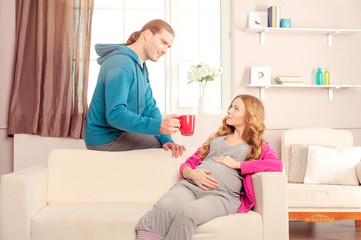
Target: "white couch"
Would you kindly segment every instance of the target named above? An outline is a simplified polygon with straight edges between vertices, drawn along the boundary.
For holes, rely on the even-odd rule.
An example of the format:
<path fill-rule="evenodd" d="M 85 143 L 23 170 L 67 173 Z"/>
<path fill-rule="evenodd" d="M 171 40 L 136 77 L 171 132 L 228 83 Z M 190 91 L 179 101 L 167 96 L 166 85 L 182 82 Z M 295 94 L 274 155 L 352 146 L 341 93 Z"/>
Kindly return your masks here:
<path fill-rule="evenodd" d="M 90 240 L 135 239 L 135 226 L 139 218 L 146 212 L 152 209 L 154 203 L 175 183 L 179 180 L 178 168 L 195 149 L 189 150 L 179 159 L 172 158 L 170 153 L 160 149 L 152 149 L 122 152 L 101 152 L 86 150 L 64 149 L 52 150 L 48 157 L 48 166 L 34 166 L 5 175 L 1 177 L 0 208 L 0 240 Z M 288 239 L 287 186 L 286 175 L 282 173 L 259 173 L 252 176 L 255 191 L 256 205 L 253 210 L 243 214 L 239 213 L 214 219 L 196 228 L 193 239 L 228 239 L 258 239 L 279 240 Z"/>
<path fill-rule="evenodd" d="M 289 182 L 288 189 L 289 219 L 296 219 L 311 222 L 330 222 L 338 220 L 355 220 L 356 227 L 361 227 L 361 184 L 361 163 L 357 163 L 355 170 L 359 180 L 358 185 L 313 184 L 309 184 Z M 283 132 L 281 143 L 281 158 L 290 182 L 290 146 L 293 144 L 304 144 L 319 145 L 339 148 L 340 149 L 353 147 L 353 136 L 351 131 L 326 128 L 313 127 L 309 128 L 290 129 Z"/>

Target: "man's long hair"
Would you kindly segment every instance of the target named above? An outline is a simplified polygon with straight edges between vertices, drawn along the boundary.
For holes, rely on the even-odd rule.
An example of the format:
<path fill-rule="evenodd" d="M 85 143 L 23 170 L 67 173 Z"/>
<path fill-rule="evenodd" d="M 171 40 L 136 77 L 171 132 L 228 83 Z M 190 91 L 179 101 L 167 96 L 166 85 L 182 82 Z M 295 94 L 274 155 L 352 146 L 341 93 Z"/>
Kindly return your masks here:
<path fill-rule="evenodd" d="M 228 109 L 231 108 L 233 102 L 238 98 L 242 99 L 245 106 L 245 114 L 246 126 L 244 131 L 241 137 L 250 145 L 250 150 L 246 157 L 245 156 L 245 161 L 249 161 L 259 159 L 261 154 L 264 140 L 263 135 L 265 128 L 264 120 L 265 118 L 264 107 L 261 101 L 257 98 L 253 96 L 249 95 L 237 95 L 233 100 L 230 105 Z M 226 124 L 226 116 L 221 123 L 223 123 L 216 133 L 215 133 L 202 145 L 200 156 L 199 154 L 199 159 L 205 158 L 208 154 L 211 141 L 217 137 L 231 134 L 234 132 L 235 128 Z"/>
<path fill-rule="evenodd" d="M 163 30 L 164 30 L 170 33 L 174 36 L 175 36 L 175 34 L 173 28 L 166 22 L 160 19 L 156 19 L 151 21 L 150 21 L 144 25 L 140 31 L 133 32 L 128 39 L 126 44 L 127 46 L 132 44 L 136 42 L 142 32 L 148 29 L 154 34 L 161 32 Z"/>

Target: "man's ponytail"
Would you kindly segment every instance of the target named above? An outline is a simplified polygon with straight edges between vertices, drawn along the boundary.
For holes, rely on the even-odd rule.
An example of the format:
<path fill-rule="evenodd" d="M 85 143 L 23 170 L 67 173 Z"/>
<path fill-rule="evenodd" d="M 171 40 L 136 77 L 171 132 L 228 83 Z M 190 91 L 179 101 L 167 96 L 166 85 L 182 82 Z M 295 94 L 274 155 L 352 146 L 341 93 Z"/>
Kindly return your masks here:
<path fill-rule="evenodd" d="M 136 42 L 138 39 L 141 33 L 141 31 L 135 31 L 137 32 L 133 32 L 128 39 L 126 44 L 127 46 L 132 44 Z"/>

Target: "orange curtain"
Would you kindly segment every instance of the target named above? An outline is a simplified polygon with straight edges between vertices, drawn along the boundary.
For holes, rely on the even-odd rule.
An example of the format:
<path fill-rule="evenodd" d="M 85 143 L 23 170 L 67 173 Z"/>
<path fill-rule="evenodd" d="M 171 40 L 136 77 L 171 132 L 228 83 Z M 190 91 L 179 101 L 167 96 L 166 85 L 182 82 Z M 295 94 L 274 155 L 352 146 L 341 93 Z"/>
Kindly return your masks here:
<path fill-rule="evenodd" d="M 55 137 L 63 137 L 82 138 L 87 109 L 87 89 L 90 47 L 91 24 L 94 0 L 16 0 L 16 49 L 15 53 L 13 83 L 10 101 L 8 127 L 8 134 L 24 133 Z"/>

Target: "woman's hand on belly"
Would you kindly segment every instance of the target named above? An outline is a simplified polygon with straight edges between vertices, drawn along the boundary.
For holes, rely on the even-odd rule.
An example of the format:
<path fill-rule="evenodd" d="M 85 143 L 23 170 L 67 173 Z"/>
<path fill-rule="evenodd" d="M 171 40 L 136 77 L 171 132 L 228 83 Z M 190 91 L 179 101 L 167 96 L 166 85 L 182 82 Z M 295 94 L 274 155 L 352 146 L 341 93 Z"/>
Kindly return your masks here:
<path fill-rule="evenodd" d="M 206 188 L 212 188 L 214 189 L 218 187 L 218 184 L 216 179 L 209 175 L 211 172 L 211 171 L 204 169 L 200 168 L 196 169 L 192 169 L 188 167 L 183 169 L 183 176 L 186 178 L 191 179 L 197 186 L 206 191 L 210 191 Z"/>
<path fill-rule="evenodd" d="M 235 169 L 241 169 L 241 162 L 237 162 L 236 160 L 231 157 L 227 155 L 228 156 L 223 156 L 213 157 L 212 160 L 216 162 L 221 163 L 230 168 Z"/>

